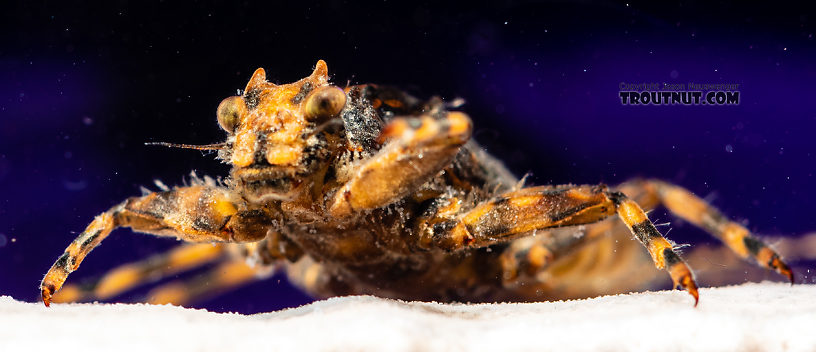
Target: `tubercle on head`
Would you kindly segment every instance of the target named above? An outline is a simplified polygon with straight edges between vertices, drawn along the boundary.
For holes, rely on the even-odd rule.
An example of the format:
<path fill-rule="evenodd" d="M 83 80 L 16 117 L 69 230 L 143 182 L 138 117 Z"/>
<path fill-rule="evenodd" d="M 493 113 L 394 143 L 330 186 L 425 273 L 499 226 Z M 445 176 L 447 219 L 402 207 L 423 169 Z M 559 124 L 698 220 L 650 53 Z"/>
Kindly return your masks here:
<path fill-rule="evenodd" d="M 318 60 L 312 73 L 307 77 L 296 82 L 288 84 L 278 85 L 267 81 L 265 69 L 261 68 L 256 69 L 251 77 L 244 90 L 244 97 L 245 99 L 256 93 L 270 94 L 278 96 L 293 98 L 304 84 L 308 83 L 313 87 L 319 87 L 328 84 L 328 69 L 325 60 Z"/>
<path fill-rule="evenodd" d="M 303 132 L 312 124 L 319 124 L 338 115 L 345 105 L 346 96 L 342 89 L 329 84 L 328 68 L 324 60 L 318 60 L 310 76 L 293 83 L 278 85 L 267 81 L 265 69 L 261 68 L 255 70 L 242 95 L 227 98 L 218 106 L 217 117 L 220 126 L 229 133 L 233 148 L 226 160 L 237 167 L 247 167 L 257 160 L 256 154 L 264 149 L 268 163 L 272 165 L 293 166 L 300 160 L 301 155 L 300 151 L 304 148 Z"/>

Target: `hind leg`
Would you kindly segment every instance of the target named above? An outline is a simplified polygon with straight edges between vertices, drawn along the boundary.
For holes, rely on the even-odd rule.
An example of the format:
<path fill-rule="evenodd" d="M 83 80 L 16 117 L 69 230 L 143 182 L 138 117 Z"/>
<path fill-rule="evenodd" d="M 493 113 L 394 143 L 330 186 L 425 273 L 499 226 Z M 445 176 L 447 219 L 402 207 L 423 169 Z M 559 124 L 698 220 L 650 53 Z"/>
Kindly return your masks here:
<path fill-rule="evenodd" d="M 152 290 L 148 294 L 147 302 L 153 304 L 170 304 L 183 306 L 210 298 L 258 280 L 270 277 L 274 272 L 273 267 L 262 265 L 249 265 L 245 259 L 236 258 L 222 262 L 215 267 L 205 272 L 183 280 L 178 280 L 161 285 Z"/>
<path fill-rule="evenodd" d="M 286 261 L 293 262 L 302 257 L 302 250 L 277 232 L 271 232 L 262 240 L 257 242 L 242 244 L 214 243 L 210 244 L 184 244 L 164 253 L 158 254 L 141 261 L 125 264 L 106 273 L 101 279 L 89 286 L 75 285 L 65 285 L 51 300 L 58 303 L 98 300 L 106 300 L 133 288 L 212 263 L 218 263 L 215 267 L 204 273 L 189 279 L 178 280 L 155 288 L 148 295 L 147 303 L 182 305 L 212 297 L 251 282 L 271 276 L 276 268 L 284 265 Z"/>
<path fill-rule="evenodd" d="M 532 301 L 582 298 L 644 290 L 653 287 L 656 282 L 666 282 L 665 277 L 655 268 L 648 254 L 642 250 L 640 244 L 632 239 L 628 228 L 616 219 L 609 219 L 580 228 L 556 229 L 543 234 L 539 232 L 535 237 L 526 237 L 514 241 L 501 253 L 500 262 L 504 276 L 504 287 L 518 296 L 520 300 Z"/>
<path fill-rule="evenodd" d="M 296 262 L 300 261 L 305 256 L 300 248 L 278 232 L 270 231 L 265 239 L 257 242 L 229 246 L 228 257 L 212 269 L 188 279 L 174 281 L 160 286 L 152 290 L 148 294 L 147 302 L 153 304 L 164 304 L 185 305 L 214 297 L 253 282 L 271 277 L 277 270 L 281 269 L 285 271 Z"/>

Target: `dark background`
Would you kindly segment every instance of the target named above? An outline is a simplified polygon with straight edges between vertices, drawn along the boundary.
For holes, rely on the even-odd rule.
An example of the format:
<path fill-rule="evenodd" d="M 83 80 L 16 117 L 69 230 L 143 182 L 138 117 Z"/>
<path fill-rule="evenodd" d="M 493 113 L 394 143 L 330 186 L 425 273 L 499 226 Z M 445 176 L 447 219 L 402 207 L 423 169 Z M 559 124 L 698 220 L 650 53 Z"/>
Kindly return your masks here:
<path fill-rule="evenodd" d="M 816 56 L 814 14 L 791 5 L 750 5 L 715 2 L 663 2 L 659 5 L 619 2 L 509 2 L 488 7 L 477 4 L 383 3 L 361 5 L 340 1 L 318 4 L 262 6 L 237 1 L 223 4 L 116 1 L 81 5 L 36 1 L 25 5 L 5 4 L 0 29 L 0 294 L 31 302 L 39 298 L 38 283 L 53 261 L 95 215 L 158 180 L 179 185 L 191 170 L 210 175 L 226 175 L 228 169 L 206 153 L 145 146 L 147 140 L 205 144 L 224 140 L 213 114 L 220 100 L 243 88 L 254 69 L 264 67 L 271 82 L 290 82 L 308 75 L 317 59 L 327 60 L 334 83 L 384 83 L 402 86 L 421 96 L 464 97 L 477 127 L 475 137 L 519 175 L 531 170 L 533 183 L 618 183 L 634 176 L 661 177 L 689 188 L 763 236 L 796 236 L 816 229 L 812 196 L 816 190 L 816 103 Z M 621 106 L 618 96 L 619 83 L 665 82 L 682 83 L 741 83 L 740 106 Z M 135 234 L 126 229 L 115 231 L 69 280 L 75 282 L 101 275 L 106 269 L 174 246 L 176 241 Z M 310 300 L 278 277 L 197 305 L 218 311 L 258 312 L 301 304 Z M 696 243 L 712 241 L 696 228 L 679 225 L 669 236 L 679 242 Z M 661 210 L 650 215 L 658 222 L 673 220 Z M 143 290 L 120 299 L 136 301 Z"/>

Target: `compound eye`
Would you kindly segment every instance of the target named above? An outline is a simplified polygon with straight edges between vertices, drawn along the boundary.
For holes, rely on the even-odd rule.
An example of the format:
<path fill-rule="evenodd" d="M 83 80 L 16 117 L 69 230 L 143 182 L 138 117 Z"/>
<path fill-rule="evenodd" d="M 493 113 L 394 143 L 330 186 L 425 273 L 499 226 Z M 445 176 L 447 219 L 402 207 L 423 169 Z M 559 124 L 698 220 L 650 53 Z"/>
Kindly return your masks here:
<path fill-rule="evenodd" d="M 319 121 L 328 119 L 337 115 L 343 108 L 346 102 L 346 96 L 342 89 L 335 86 L 324 86 L 314 90 L 306 97 L 303 108 L 305 118 L 309 120 L 314 120 Z"/>
<path fill-rule="evenodd" d="M 217 120 L 222 129 L 223 129 L 229 133 L 233 133 L 240 122 L 242 116 L 246 113 L 247 109 L 246 105 L 242 97 L 238 96 L 234 96 L 225 99 L 220 103 L 217 109 Z"/>

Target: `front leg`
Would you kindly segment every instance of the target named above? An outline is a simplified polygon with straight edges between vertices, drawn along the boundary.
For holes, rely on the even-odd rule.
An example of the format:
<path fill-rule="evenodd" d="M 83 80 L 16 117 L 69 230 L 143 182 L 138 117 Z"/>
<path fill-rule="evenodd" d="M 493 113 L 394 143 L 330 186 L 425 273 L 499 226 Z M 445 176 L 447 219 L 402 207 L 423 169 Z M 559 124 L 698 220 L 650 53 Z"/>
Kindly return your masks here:
<path fill-rule="evenodd" d="M 229 190 L 211 186 L 197 185 L 188 187 L 176 188 L 170 191 L 153 193 L 140 197 L 131 198 L 99 215 L 68 247 L 52 266 L 41 283 L 42 298 L 47 307 L 50 303 L 52 294 L 61 288 L 70 273 L 76 270 L 84 258 L 114 229 L 120 227 L 130 227 L 135 231 L 162 236 L 176 237 L 189 242 L 252 242 L 264 239 L 271 224 L 271 215 L 261 210 L 247 210 L 241 203 L 230 196 Z"/>
<path fill-rule="evenodd" d="M 471 136 L 472 124 L 468 116 L 460 112 L 447 112 L 440 118 L 426 116 L 395 119 L 385 127 L 380 137 L 381 141 L 389 140 L 381 150 L 356 169 L 352 178 L 341 187 L 330 201 L 329 210 L 332 216 L 339 218 L 346 217 L 360 210 L 374 209 L 390 204 L 415 189 L 448 165 Z"/>

